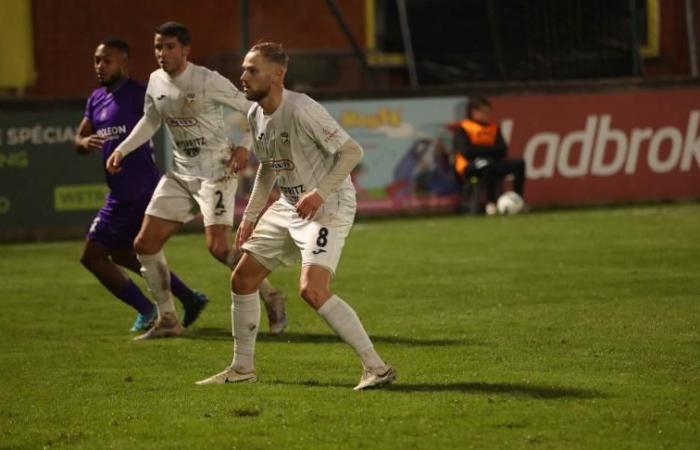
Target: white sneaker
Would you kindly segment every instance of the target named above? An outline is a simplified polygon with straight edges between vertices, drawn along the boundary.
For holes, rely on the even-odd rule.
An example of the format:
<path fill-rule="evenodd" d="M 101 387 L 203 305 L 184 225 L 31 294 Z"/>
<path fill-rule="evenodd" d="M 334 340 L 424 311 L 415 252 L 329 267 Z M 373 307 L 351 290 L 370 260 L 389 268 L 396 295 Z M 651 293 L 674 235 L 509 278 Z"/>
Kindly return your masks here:
<path fill-rule="evenodd" d="M 229 367 L 223 371 L 208 378 L 195 382 L 195 384 L 200 385 L 222 384 L 246 382 L 255 382 L 257 379 L 255 371 L 247 373 L 240 373 L 230 367 Z"/>
<path fill-rule="evenodd" d="M 163 316 L 156 320 L 155 324 L 145 333 L 134 338 L 134 340 L 140 340 L 170 337 L 176 337 L 182 335 L 183 329 L 176 316 L 174 313 L 169 312 L 163 314 Z"/>
<path fill-rule="evenodd" d="M 383 387 L 392 383 L 396 378 L 396 371 L 388 364 L 380 369 L 371 370 L 369 369 L 365 369 L 359 383 L 353 390 L 357 391 L 366 389 Z"/>
<path fill-rule="evenodd" d="M 489 216 L 493 216 L 497 214 L 498 212 L 497 207 L 495 203 L 487 203 L 485 209 L 486 214 Z"/>
<path fill-rule="evenodd" d="M 288 324 L 285 307 L 286 303 L 286 297 L 281 291 L 275 291 L 266 298 L 265 297 L 264 302 L 267 312 L 269 324 L 269 333 L 272 335 L 279 335 L 284 331 Z"/>

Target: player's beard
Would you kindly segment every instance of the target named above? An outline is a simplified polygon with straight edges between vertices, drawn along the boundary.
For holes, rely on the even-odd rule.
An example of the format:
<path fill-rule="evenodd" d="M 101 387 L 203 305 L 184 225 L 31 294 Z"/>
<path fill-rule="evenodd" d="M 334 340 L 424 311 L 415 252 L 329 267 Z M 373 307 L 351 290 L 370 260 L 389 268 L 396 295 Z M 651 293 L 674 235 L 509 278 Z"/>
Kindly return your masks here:
<path fill-rule="evenodd" d="M 258 102 L 262 100 L 267 97 L 270 91 L 270 87 L 269 86 L 265 89 L 254 90 L 249 88 L 244 92 L 246 97 L 249 101 Z"/>
<path fill-rule="evenodd" d="M 122 72 L 120 71 L 109 78 L 98 81 L 99 85 L 105 87 L 109 88 L 112 87 L 124 78 Z"/>

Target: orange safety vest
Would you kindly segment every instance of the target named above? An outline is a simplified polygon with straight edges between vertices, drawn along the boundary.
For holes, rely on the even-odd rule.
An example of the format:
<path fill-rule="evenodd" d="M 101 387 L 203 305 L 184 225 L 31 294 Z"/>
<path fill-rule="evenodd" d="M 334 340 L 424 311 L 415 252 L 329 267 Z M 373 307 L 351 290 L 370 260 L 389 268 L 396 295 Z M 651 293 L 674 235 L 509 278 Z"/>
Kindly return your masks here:
<path fill-rule="evenodd" d="M 498 126 L 495 124 L 490 124 L 484 125 L 469 119 L 466 119 L 458 123 L 460 127 L 463 128 L 473 144 L 483 146 L 491 146 L 495 144 L 498 134 Z M 455 169 L 459 175 L 463 176 L 469 164 L 468 160 L 464 156 L 459 153 L 456 153 L 455 158 Z"/>

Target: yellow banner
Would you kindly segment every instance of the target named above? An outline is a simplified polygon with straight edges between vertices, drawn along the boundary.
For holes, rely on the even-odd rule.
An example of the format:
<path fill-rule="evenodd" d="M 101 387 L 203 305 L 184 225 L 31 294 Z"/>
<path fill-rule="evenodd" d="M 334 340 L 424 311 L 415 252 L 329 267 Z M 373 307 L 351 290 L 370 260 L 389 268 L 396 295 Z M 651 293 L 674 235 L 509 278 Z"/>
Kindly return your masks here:
<path fill-rule="evenodd" d="M 0 13 L 0 53 L 2 60 L 0 67 L 0 89 L 6 88 L 22 90 L 29 86 L 34 84 L 36 77 L 34 56 L 31 5 L 31 0 L 2 0 L 2 13 Z"/>
<path fill-rule="evenodd" d="M 95 210 L 100 208 L 104 202 L 108 187 L 104 184 L 87 184 L 83 185 L 60 185 L 55 187 L 54 192 L 54 209 L 57 211 L 72 211 Z"/>

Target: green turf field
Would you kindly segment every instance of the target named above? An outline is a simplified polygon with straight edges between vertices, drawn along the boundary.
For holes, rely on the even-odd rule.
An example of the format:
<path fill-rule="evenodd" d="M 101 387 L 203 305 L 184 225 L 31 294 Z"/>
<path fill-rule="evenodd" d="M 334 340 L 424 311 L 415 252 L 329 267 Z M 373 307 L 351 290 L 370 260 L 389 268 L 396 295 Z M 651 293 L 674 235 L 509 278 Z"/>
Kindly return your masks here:
<path fill-rule="evenodd" d="M 297 267 L 280 270 L 271 279 L 290 294 L 290 328 L 277 340 L 260 333 L 257 349 L 258 384 L 195 387 L 194 382 L 225 368 L 231 357 L 228 272 L 207 254 L 202 234 L 177 235 L 166 248 L 170 266 L 194 287 L 208 292 L 213 302 L 184 338 L 132 343 L 128 330 L 134 314 L 105 291 L 77 262 L 82 242 L 0 246 L 0 448 L 42 448 L 433 449 L 437 448 L 640 449 L 698 449 L 700 443 L 700 204 L 551 212 L 504 218 L 444 217 L 360 222 L 350 235 L 335 283 L 335 290 L 357 309 L 381 354 L 399 370 L 399 382 L 384 391 L 352 392 L 360 374 L 360 364 L 350 348 L 336 339 L 323 322 L 296 294 Z"/>

